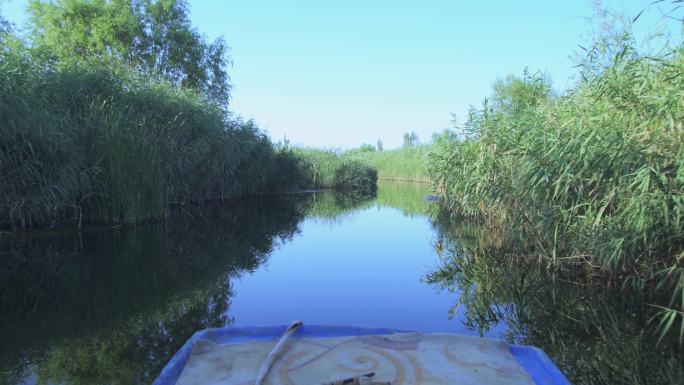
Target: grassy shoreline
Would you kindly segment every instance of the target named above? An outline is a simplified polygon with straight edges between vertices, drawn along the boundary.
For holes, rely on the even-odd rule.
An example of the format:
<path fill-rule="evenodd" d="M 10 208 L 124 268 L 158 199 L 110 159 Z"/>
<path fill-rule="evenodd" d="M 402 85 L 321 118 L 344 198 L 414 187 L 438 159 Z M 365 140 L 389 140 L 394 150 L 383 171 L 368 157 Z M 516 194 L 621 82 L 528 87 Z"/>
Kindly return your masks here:
<path fill-rule="evenodd" d="M 401 180 L 405 181 L 430 182 L 427 166 L 427 156 L 432 146 L 424 144 L 413 147 L 405 147 L 397 149 L 380 151 L 376 150 L 370 151 L 364 151 L 360 149 L 356 149 L 345 152 L 342 156 L 365 163 L 378 170 L 378 178 L 386 180 Z"/>

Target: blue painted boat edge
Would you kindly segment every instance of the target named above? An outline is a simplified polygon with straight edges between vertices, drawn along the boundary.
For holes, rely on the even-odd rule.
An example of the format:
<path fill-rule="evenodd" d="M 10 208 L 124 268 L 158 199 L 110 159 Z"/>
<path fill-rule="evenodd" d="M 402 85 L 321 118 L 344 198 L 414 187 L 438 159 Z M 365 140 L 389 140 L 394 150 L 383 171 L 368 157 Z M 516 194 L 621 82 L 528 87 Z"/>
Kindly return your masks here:
<path fill-rule="evenodd" d="M 519 345 L 509 345 L 511 352 L 521 365 L 534 381 L 536 385 L 572 385 L 566 377 L 544 351 L 533 346 Z"/>
<path fill-rule="evenodd" d="M 194 342 L 202 337 L 207 330 L 203 330 L 197 332 L 191 336 L 166 364 L 158 376 L 151 385 L 175 385 L 191 353 Z"/>
<path fill-rule="evenodd" d="M 234 344 L 257 340 L 273 340 L 279 338 L 284 332 L 288 325 L 268 327 L 229 327 L 205 329 L 194 333 L 174 355 L 164 367 L 152 385 L 175 385 L 190 355 L 195 341 L 204 339 L 221 344 Z M 410 332 L 411 331 L 381 328 L 364 328 L 347 326 L 308 325 L 304 324 L 292 338 L 323 337 L 344 337 L 364 335 L 381 335 Z"/>
<path fill-rule="evenodd" d="M 234 344 L 257 340 L 273 340 L 279 338 L 287 328 L 287 325 L 270 327 L 229 327 L 209 329 L 198 331 L 187 341 L 183 345 L 169 361 L 155 380 L 152 385 L 175 385 L 190 355 L 195 341 L 204 339 L 221 344 Z M 536 347 L 519 345 L 509 345 L 511 352 L 537 385 L 571 385 L 569 381 L 544 352 Z M 411 332 L 412 331 L 381 328 L 365 328 L 346 326 L 303 325 L 300 329 L 292 338 L 323 337 L 343 337 L 365 335 L 382 335 Z"/>

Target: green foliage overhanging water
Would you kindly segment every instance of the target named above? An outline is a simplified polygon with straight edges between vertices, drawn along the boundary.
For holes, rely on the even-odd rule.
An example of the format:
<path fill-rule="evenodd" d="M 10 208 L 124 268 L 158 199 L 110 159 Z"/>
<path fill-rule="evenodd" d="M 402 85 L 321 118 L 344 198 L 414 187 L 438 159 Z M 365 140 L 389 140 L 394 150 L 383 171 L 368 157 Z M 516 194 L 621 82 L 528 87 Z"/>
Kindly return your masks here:
<path fill-rule="evenodd" d="M 545 77 L 527 74 L 522 78 L 510 77 L 495 84 L 493 97 L 480 109 L 472 109 L 466 128 L 467 134 L 462 140 L 444 143 L 430 154 L 429 170 L 435 189 L 454 213 L 462 218 L 520 234 L 531 247 L 519 256 L 545 261 L 555 267 L 571 268 L 602 277 L 606 286 L 621 286 L 641 294 L 653 319 L 651 325 L 681 344 L 684 340 L 684 123 L 684 51 L 681 46 L 652 55 L 640 55 L 626 38 L 606 67 L 586 72 L 577 87 L 562 96 L 553 96 Z"/>
<path fill-rule="evenodd" d="M 11 227 L 44 227 L 67 220 L 110 223 L 135 222 L 166 217 L 168 203 L 187 203 L 234 198 L 294 189 L 306 184 L 298 160 L 288 151 L 275 149 L 269 140 L 253 123 L 232 119 L 227 113 L 192 90 L 179 88 L 167 82 L 146 80 L 132 72 L 116 72 L 106 67 L 77 65 L 50 70 L 18 53 L 10 52 L 0 56 L 0 154 L 1 225 Z"/>

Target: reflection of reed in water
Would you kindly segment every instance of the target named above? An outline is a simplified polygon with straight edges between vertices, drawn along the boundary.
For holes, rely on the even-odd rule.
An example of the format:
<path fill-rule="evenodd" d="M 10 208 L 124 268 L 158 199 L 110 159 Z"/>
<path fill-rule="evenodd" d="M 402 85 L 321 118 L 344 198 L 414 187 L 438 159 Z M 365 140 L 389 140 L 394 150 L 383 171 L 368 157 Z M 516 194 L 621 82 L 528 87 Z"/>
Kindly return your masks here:
<path fill-rule="evenodd" d="M 428 282 L 461 295 L 450 313 L 464 318 L 466 325 L 483 333 L 498 325 L 506 325 L 509 341 L 540 347 L 549 354 L 573 383 L 599 384 L 608 383 L 663 384 L 684 383 L 684 354 L 673 340 L 656 346 L 658 336 L 648 325 L 651 312 L 648 297 L 620 289 L 606 289 L 605 284 L 572 269 L 551 269 L 531 252 L 532 248 L 519 239 L 519 234 L 511 234 L 484 226 L 435 220 L 438 247 L 442 252 L 441 265 L 426 277 Z"/>
<path fill-rule="evenodd" d="M 225 326 L 231 322 L 227 314 L 232 294 L 230 279 L 241 272 L 254 270 L 267 259 L 274 246 L 291 238 L 303 216 L 304 206 L 300 198 L 268 199 L 176 208 L 167 222 L 131 228 L 88 228 L 81 232 L 64 230 L 51 234 L 0 240 L 0 292 L 0 341 L 0 383 L 19 383 L 27 374 L 27 368 L 32 367 L 40 381 L 69 384 L 85 383 L 148 384 L 155 378 L 159 370 L 187 338 L 201 328 Z"/>

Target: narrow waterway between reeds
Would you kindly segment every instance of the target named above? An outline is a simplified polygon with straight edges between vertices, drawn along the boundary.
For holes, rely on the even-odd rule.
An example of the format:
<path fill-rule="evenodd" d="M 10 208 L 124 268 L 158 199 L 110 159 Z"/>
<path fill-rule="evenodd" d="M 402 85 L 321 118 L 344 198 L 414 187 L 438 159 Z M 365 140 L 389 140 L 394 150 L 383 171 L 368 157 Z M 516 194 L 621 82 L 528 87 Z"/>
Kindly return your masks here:
<path fill-rule="evenodd" d="M 175 209 L 167 222 L 132 228 L 92 227 L 81 231 L 66 229 L 0 236 L 0 341 L 0 384 L 149 384 L 170 357 L 196 331 L 207 327 L 281 325 L 298 318 L 309 324 L 348 325 L 489 336 L 537 346 L 547 351 L 575 383 L 611 383 L 630 378 L 664 384 L 682 378 L 681 356 L 638 335 L 645 322 L 637 305 L 613 291 L 600 291 L 563 279 L 534 264 L 513 262 L 504 250 L 500 236 L 465 223 L 451 223 L 437 202 L 426 202 L 427 185 L 382 181 L 375 196 L 351 196 L 319 192 Z"/>

